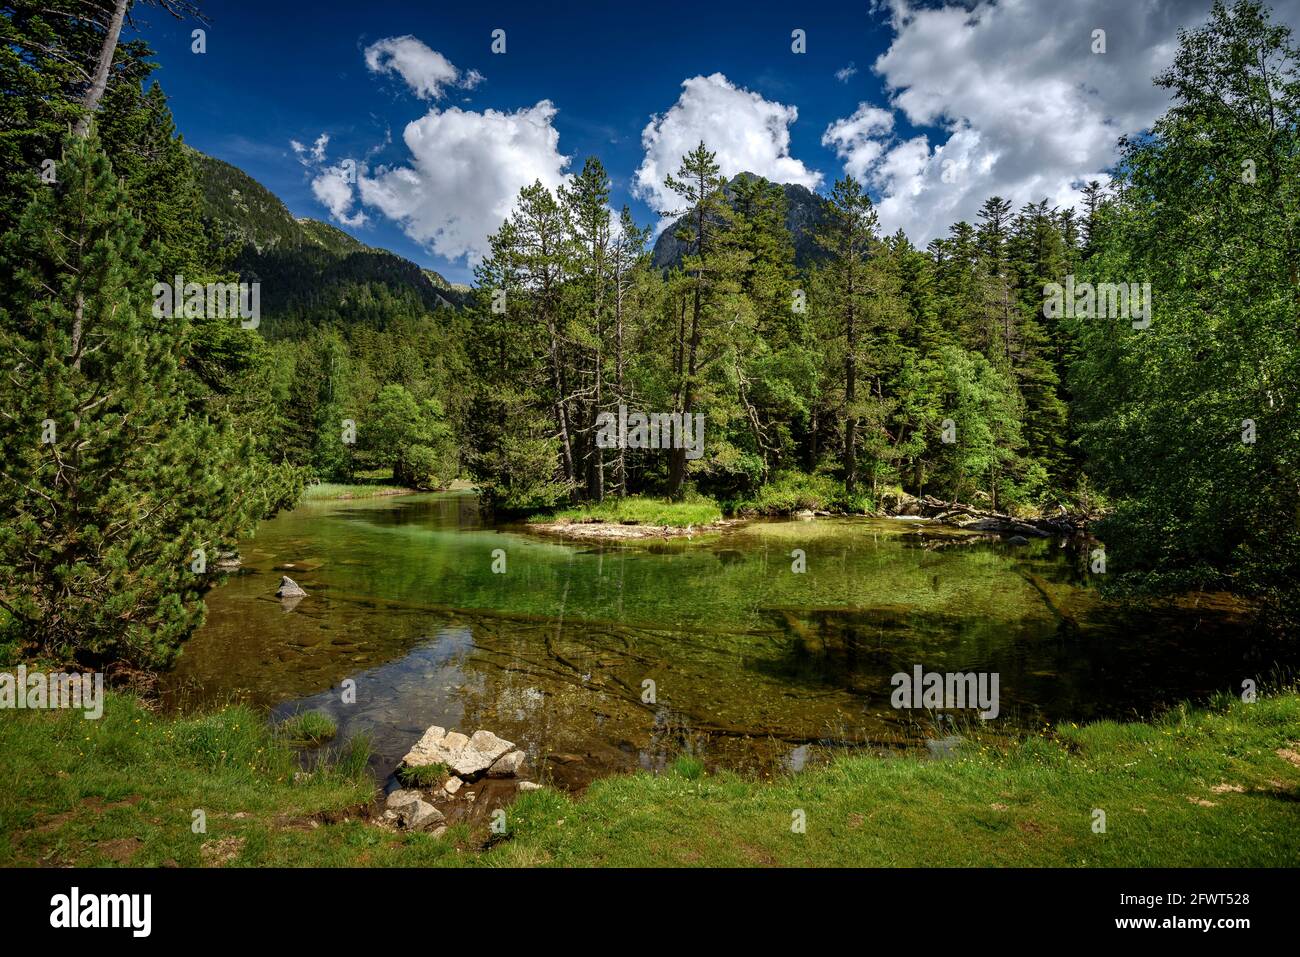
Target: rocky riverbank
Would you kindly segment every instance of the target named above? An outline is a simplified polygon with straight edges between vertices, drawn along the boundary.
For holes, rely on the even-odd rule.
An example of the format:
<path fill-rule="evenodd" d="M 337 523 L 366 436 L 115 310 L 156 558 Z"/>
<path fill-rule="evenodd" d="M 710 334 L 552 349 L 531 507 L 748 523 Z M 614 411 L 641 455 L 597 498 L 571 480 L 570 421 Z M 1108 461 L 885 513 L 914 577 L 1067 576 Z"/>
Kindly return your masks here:
<path fill-rule="evenodd" d="M 635 521 L 613 522 L 594 519 L 580 521 L 564 520 L 549 522 L 531 522 L 524 526 L 527 531 L 569 539 L 610 541 L 681 538 L 688 538 L 708 533 L 719 532 L 726 528 L 740 523 L 742 519 L 726 519 L 705 524 L 680 526 L 644 524 Z"/>
<path fill-rule="evenodd" d="M 374 824 L 410 831 L 429 831 L 438 837 L 452 824 L 478 822 L 510 803 L 519 792 L 539 789 L 542 785 L 521 777 L 527 756 L 510 742 L 482 728 L 469 735 L 431 725 L 402 759 L 394 777 L 404 786 L 387 793 L 382 814 Z"/>

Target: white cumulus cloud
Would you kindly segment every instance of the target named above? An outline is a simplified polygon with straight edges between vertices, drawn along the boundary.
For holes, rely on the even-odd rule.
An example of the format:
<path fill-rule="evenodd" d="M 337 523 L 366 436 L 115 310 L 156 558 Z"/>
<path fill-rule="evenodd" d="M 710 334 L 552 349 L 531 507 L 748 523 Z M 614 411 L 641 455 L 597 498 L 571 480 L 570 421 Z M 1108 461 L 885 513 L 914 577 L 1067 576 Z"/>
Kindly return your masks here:
<path fill-rule="evenodd" d="M 488 252 L 488 238 L 510 214 L 521 188 L 538 180 L 553 190 L 567 181 L 570 158 L 561 154 L 553 122 L 557 109 L 548 99 L 529 107 L 508 111 L 430 107 L 425 115 L 407 124 L 402 135 L 408 155 L 400 162 L 370 167 L 371 159 L 390 145 L 388 140 L 370 150 L 360 163 L 350 159 L 329 166 L 325 158 L 329 137 L 323 133 L 310 148 L 291 140 L 293 151 L 312 172 L 311 190 L 335 221 L 350 227 L 364 226 L 375 212 L 398 224 L 408 236 L 441 257 L 475 263 Z M 365 62 L 372 72 L 397 74 L 423 99 L 438 100 L 450 86 L 470 90 L 484 79 L 477 71 L 461 72 L 442 55 L 410 36 L 384 39 L 364 49 Z"/>
<path fill-rule="evenodd" d="M 831 124 L 822 141 L 835 149 L 846 170 L 865 179 L 880 192 L 880 223 L 888 232 L 901 226 L 916 243 L 943 235 L 955 219 L 974 221 L 981 202 L 997 193 L 1018 205 L 1044 198 L 1062 207 L 1080 203 L 1079 187 L 1089 179 L 1107 180 L 1103 171 L 1116 161 L 1118 136 L 1144 129 L 1168 106 L 1168 93 L 1150 80 L 1170 64 L 1177 48 L 1177 29 L 1202 22 L 1209 6 L 1169 0 L 1004 0 L 922 7 L 907 0 L 889 0 L 895 39 L 874 64 L 890 95 L 890 105 L 915 126 L 935 131 L 900 140 L 876 109 L 862 105 L 854 115 Z M 1094 30 L 1106 31 L 1106 53 L 1092 53 Z"/>
<path fill-rule="evenodd" d="M 821 138 L 822 145 L 835 149 L 838 157 L 842 160 L 846 171 L 859 179 L 865 178 L 866 172 L 880 157 L 884 148 L 883 137 L 892 131 L 894 123 L 893 113 L 861 102 L 856 111 L 849 117 L 836 121 L 829 126 Z"/>
<path fill-rule="evenodd" d="M 357 175 L 356 160 L 346 159 L 335 165 L 327 165 L 326 160 L 326 150 L 330 140 L 329 134 L 323 132 L 316 139 L 310 149 L 297 140 L 291 139 L 290 144 L 299 161 L 312 173 L 311 190 L 316 199 L 328 209 L 330 217 L 341 224 L 351 227 L 365 226 L 369 219 L 363 210 L 356 208 L 357 198 L 355 194 Z"/>
<path fill-rule="evenodd" d="M 404 165 L 380 168 L 358 177 L 361 201 L 400 224 L 409 237 L 448 259 L 466 257 L 470 263 L 478 261 L 488 250 L 487 237 L 498 229 L 509 214 L 521 188 L 538 180 L 553 190 L 567 180 L 565 170 L 571 159 L 559 153 L 558 133 L 551 124 L 557 111 L 551 101 L 543 100 L 531 107 L 509 112 L 490 110 L 474 112 L 459 109 L 433 110 L 406 126 L 402 138 L 411 156 Z"/>
<path fill-rule="evenodd" d="M 355 196 L 356 166 L 340 164 L 335 166 L 325 167 L 313 178 L 311 186 L 313 194 L 329 211 L 332 218 L 346 226 L 355 227 L 364 226 L 368 221 L 366 214 L 360 208 L 353 211 Z"/>
<path fill-rule="evenodd" d="M 823 177 L 790 155 L 790 125 L 797 121 L 798 108 L 764 99 L 761 95 L 737 86 L 720 73 L 684 80 L 680 97 L 666 113 L 654 116 L 642 132 L 643 160 L 633 179 L 636 194 L 656 210 L 669 211 L 681 207 L 681 199 L 664 185 L 664 176 L 677 171 L 682 156 L 704 141 L 708 149 L 714 152 L 722 174 L 728 177 L 748 171 L 780 183 L 795 183 L 816 189 Z"/>
<path fill-rule="evenodd" d="M 314 142 L 313 146 L 309 148 L 296 140 L 291 140 L 290 144 L 303 166 L 309 166 L 322 162 L 330 139 L 329 134 L 322 132 Z"/>
<path fill-rule="evenodd" d="M 444 87 L 475 88 L 484 78 L 476 69 L 464 74 L 442 54 L 434 50 L 412 35 L 381 39 L 365 48 L 364 55 L 366 65 L 370 72 L 395 74 L 403 79 L 415 95 L 423 99 L 436 100 L 444 97 Z"/>

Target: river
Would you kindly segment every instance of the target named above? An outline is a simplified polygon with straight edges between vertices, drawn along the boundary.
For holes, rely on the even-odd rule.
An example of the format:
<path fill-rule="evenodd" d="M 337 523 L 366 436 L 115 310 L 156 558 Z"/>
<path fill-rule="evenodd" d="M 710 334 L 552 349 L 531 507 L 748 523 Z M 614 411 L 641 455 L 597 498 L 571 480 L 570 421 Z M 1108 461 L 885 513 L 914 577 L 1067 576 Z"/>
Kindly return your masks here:
<path fill-rule="evenodd" d="M 965 543 L 907 520 L 826 518 L 750 522 L 692 541 L 600 545 L 563 543 L 483 522 L 473 494 L 459 493 L 309 503 L 265 523 L 241 549 L 243 568 L 208 594 L 208 618 L 163 684 L 164 703 L 177 710 L 242 699 L 282 717 L 303 709 L 326 711 L 340 724 L 339 741 L 362 732 L 371 738 L 376 772 L 386 775 L 427 726 L 492 730 L 528 751 L 530 764 L 559 785 L 579 788 L 601 774 L 640 767 L 655 769 L 687 750 L 709 765 L 767 774 L 798 769 L 844 750 L 924 748 L 979 720 L 971 710 L 949 718 L 891 707 L 891 676 L 901 671 L 997 673 L 1000 711 L 982 730 L 1010 735 L 1056 722 L 1145 715 L 1165 704 L 1234 689 L 1276 665 L 1276 647 L 1244 625 L 1238 609 L 1220 599 L 1127 610 L 1102 601 L 1082 565 L 1056 540 Z M 292 605 L 274 597 L 284 573 L 303 585 L 309 596 Z M 344 703 L 343 681 L 355 682 L 355 702 Z"/>

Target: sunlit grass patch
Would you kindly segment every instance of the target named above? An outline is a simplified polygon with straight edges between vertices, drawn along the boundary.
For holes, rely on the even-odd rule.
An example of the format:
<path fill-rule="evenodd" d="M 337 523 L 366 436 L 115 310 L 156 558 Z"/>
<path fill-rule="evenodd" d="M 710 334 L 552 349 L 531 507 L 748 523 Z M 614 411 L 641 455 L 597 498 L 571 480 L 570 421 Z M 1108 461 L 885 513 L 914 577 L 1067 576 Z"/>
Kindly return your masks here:
<path fill-rule="evenodd" d="M 304 490 L 303 501 L 322 501 L 380 497 L 410 493 L 415 490 L 390 484 L 370 483 L 359 484 L 335 483 L 322 483 L 310 485 Z"/>
<path fill-rule="evenodd" d="M 450 777 L 450 772 L 447 766 L 441 763 L 419 766 L 402 766 L 397 773 L 398 780 L 406 787 L 419 788 L 430 788 L 441 785 Z"/>
<path fill-rule="evenodd" d="M 196 716 L 176 718 L 157 715 L 131 696 L 109 690 L 101 720 L 86 720 L 80 711 L 0 711 L 0 866 L 83 864 L 214 866 L 226 856 L 213 850 L 221 840 L 241 849 L 227 863 L 257 863 L 261 857 L 257 835 L 306 828 L 315 816 L 369 803 L 377 789 L 368 769 L 368 743 L 360 738 L 342 744 L 337 755 L 317 764 L 311 773 L 302 773 L 295 751 L 259 713 L 239 704 Z"/>
<path fill-rule="evenodd" d="M 720 521 L 723 517 L 721 507 L 714 500 L 702 497 L 693 497 L 680 501 L 644 496 L 629 496 L 624 498 L 610 497 L 600 503 L 559 510 L 530 518 L 533 523 L 556 522 L 599 522 L 677 527 L 704 526 Z"/>
<path fill-rule="evenodd" d="M 319 712 L 307 711 L 292 716 L 279 724 L 276 730 L 286 740 L 296 745 L 316 745 L 333 738 L 337 733 L 337 723 L 329 716 Z"/>

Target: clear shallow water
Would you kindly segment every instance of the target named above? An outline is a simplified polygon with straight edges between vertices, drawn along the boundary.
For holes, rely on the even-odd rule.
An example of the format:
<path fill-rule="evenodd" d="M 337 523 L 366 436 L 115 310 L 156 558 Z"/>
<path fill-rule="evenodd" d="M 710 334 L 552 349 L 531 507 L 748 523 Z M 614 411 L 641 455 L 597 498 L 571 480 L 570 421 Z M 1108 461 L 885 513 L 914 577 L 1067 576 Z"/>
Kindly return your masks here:
<path fill-rule="evenodd" d="M 568 544 L 482 524 L 473 495 L 448 494 L 309 504 L 266 523 L 242 548 L 243 570 L 208 595 L 208 617 L 165 682 L 164 699 L 177 708 L 242 698 L 283 715 L 309 707 L 335 716 L 342 736 L 371 735 L 377 769 L 388 772 L 428 725 L 491 730 L 527 749 L 534 770 L 576 787 L 610 770 L 660 766 L 687 747 L 713 765 L 762 770 L 799 767 L 837 748 L 918 746 L 941 733 L 928 713 L 890 707 L 890 675 L 921 665 L 928 671 L 999 672 L 1001 714 L 989 727 L 1010 732 L 1044 722 L 1144 714 L 1160 704 L 1234 688 L 1278 663 L 1277 650 L 1245 629 L 1230 608 L 1212 606 L 1123 611 L 1100 602 L 1058 542 L 945 544 L 901 520 L 824 519 L 750 523 L 695 542 L 600 546 Z M 309 592 L 297 605 L 282 604 L 273 593 L 286 573 Z M 342 704 L 340 682 L 356 681 L 356 704 Z M 792 573 L 792 548 L 806 552 L 807 572 Z M 492 573 L 494 549 L 505 550 L 507 573 Z M 656 703 L 643 702 L 645 679 L 655 682 Z"/>

